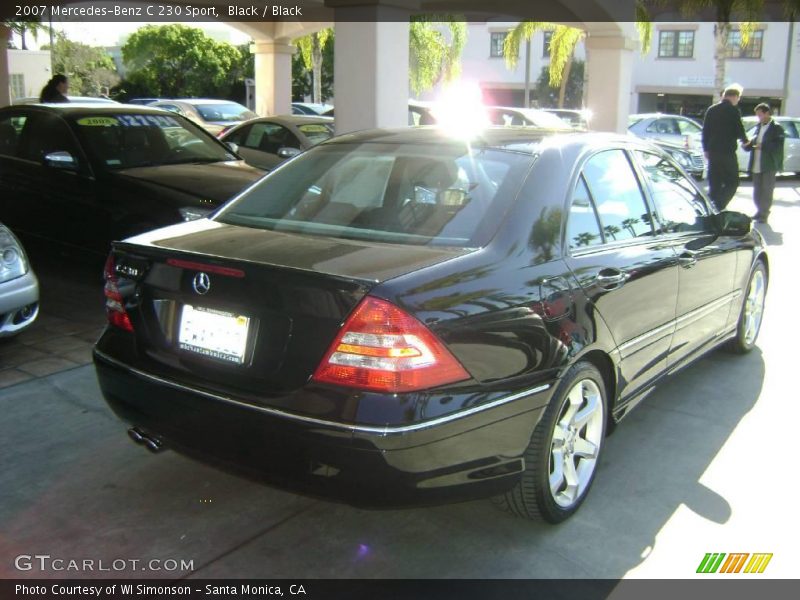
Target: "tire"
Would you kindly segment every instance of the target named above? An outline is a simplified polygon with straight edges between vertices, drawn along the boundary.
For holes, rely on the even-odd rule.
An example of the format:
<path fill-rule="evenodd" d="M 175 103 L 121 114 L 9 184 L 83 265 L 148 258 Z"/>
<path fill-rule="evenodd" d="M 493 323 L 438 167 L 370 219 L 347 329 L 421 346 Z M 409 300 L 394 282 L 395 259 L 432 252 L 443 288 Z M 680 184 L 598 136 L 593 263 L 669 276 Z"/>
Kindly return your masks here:
<path fill-rule="evenodd" d="M 499 507 L 523 518 L 555 524 L 564 521 L 577 511 L 585 499 L 593 482 L 606 431 L 607 400 L 604 379 L 596 367 L 588 362 L 578 362 L 565 373 L 532 436 L 524 455 L 525 467 L 520 480 L 513 489 L 494 501 Z M 591 448 L 583 443 L 591 441 L 593 456 L 578 456 Z M 590 416 L 583 424 L 575 422 L 575 416 Z M 572 461 L 574 469 L 564 471 L 568 461 Z M 551 489 L 550 479 L 561 482 Z M 577 484 L 573 488 L 567 485 L 570 479 Z M 561 463 L 561 477 L 555 472 Z M 589 413 L 585 410 L 590 406 L 595 407 Z M 567 423 L 572 429 L 564 428 Z"/>
<path fill-rule="evenodd" d="M 759 261 L 751 273 L 746 293 L 740 311 L 737 327 L 736 336 L 723 347 L 730 352 L 740 354 L 748 353 L 755 347 L 760 329 L 763 316 L 765 298 L 768 285 L 768 278 L 766 268 L 763 262 Z"/>

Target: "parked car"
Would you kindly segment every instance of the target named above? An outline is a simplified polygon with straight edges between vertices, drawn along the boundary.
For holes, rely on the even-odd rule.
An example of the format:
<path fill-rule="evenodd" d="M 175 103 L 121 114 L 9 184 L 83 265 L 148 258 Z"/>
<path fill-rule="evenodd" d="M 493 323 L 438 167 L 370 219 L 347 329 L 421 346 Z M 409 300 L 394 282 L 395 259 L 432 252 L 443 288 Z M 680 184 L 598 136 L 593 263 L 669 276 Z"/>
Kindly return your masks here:
<path fill-rule="evenodd" d="M 297 115 L 305 115 L 318 116 L 322 115 L 328 111 L 333 110 L 334 106 L 326 103 L 316 103 L 294 102 L 291 104 L 292 108 L 292 114 Z"/>
<path fill-rule="evenodd" d="M 16 335 L 34 323 L 39 311 L 39 294 L 38 281 L 30 265 L 23 247 L 10 229 L 0 222 L 0 338 L 10 337 Z"/>
<path fill-rule="evenodd" d="M 697 179 L 701 180 L 706 176 L 707 164 L 702 149 L 690 150 L 681 144 L 677 144 L 654 138 L 649 140 L 663 149 L 668 154 L 687 172 Z"/>
<path fill-rule="evenodd" d="M 418 126 L 437 125 L 437 119 L 434 113 L 436 106 L 434 102 L 410 99 L 408 103 L 408 126 Z M 322 113 L 322 116 L 334 117 L 334 109 L 332 108 Z"/>
<path fill-rule="evenodd" d="M 0 108 L 0 219 L 20 233 L 30 234 L 107 253 L 110 241 L 164 225 L 205 215 L 261 176 L 263 172 L 247 165 L 225 145 L 183 117 L 157 109 L 117 104 L 89 106 L 54 104 Z"/>
<path fill-rule="evenodd" d="M 785 131 L 784 152 L 784 171 L 788 173 L 800 174 L 800 118 L 794 117 L 789 117 L 773 116 L 773 120 L 780 124 Z M 739 146 L 737 150 L 737 156 L 740 172 L 746 173 L 748 169 L 750 157 L 750 152 L 744 150 Z M 756 129 L 757 121 L 756 117 L 744 117 L 743 122 L 748 136 L 751 140 L 756 134 Z"/>
<path fill-rule="evenodd" d="M 372 130 L 331 138 L 272 172 L 209 218 L 177 225 L 115 243 L 106 265 L 107 327 L 93 351 L 104 399 L 130 427 L 130 437 L 154 450 L 171 447 L 197 457 L 257 471 L 274 482 L 363 504 L 431 501 L 499 494 L 512 513 L 557 522 L 573 515 L 585 498 L 596 473 L 609 424 L 618 421 L 668 375 L 722 344 L 739 353 L 754 348 L 761 322 L 769 268 L 763 241 L 745 214 L 715 211 L 705 195 L 660 149 L 630 136 L 572 133 L 564 136 L 536 128 L 492 128 L 469 140 L 457 140 L 439 128 Z"/>
<path fill-rule="evenodd" d="M 89 104 L 120 104 L 110 98 L 102 97 L 70 96 L 66 96 L 70 103 Z M 40 104 L 40 97 L 26 97 L 17 99 L 12 102 L 12 105 L 19 105 Z"/>
<path fill-rule="evenodd" d="M 628 130 L 639 137 L 664 141 L 683 146 L 690 150 L 702 152 L 702 126 L 694 120 L 684 116 L 658 113 L 629 115 Z"/>
<path fill-rule="evenodd" d="M 590 129 L 591 111 L 586 110 L 572 109 L 543 108 L 539 110 L 553 114 L 565 121 L 575 129 L 583 131 L 587 131 Z"/>
<path fill-rule="evenodd" d="M 510 107 L 487 107 L 487 112 L 489 120 L 493 125 L 504 126 L 513 126 L 534 127 L 546 129 L 565 131 L 573 129 L 570 124 L 554 114 L 538 109 L 530 109 Z"/>
<path fill-rule="evenodd" d="M 235 144 L 234 150 L 249 164 L 260 169 L 271 170 L 284 161 L 317 144 L 328 139 L 334 135 L 333 119 L 328 117 L 287 115 L 254 119 L 241 124 L 223 133 L 219 140 L 229 144 Z"/>
<path fill-rule="evenodd" d="M 224 100 L 188 98 L 190 99 L 179 99 L 163 100 L 151 103 L 150 106 L 179 114 L 193 121 L 213 135 L 218 135 L 244 121 L 258 117 L 255 113 L 240 104 Z"/>

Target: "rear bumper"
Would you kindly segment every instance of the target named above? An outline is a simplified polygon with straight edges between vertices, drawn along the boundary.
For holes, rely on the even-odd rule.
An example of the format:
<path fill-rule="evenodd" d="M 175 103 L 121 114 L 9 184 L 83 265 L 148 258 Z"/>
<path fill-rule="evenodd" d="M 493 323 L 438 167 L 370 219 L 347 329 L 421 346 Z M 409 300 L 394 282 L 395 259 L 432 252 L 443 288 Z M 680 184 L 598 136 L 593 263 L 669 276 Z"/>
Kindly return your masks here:
<path fill-rule="evenodd" d="M 199 459 L 297 491 L 333 498 L 360 505 L 382 506 L 470 499 L 500 493 L 515 485 L 524 466 L 523 453 L 550 397 L 551 385 L 543 385 L 443 417 L 399 427 L 385 427 L 332 422 L 283 411 L 255 407 L 232 398 L 189 387 L 131 368 L 95 349 L 94 360 L 100 386 L 108 404 L 121 419 L 162 439 L 165 446 Z"/>
<path fill-rule="evenodd" d="M 8 337 L 17 334 L 32 324 L 38 315 L 39 305 L 39 294 L 38 281 L 33 271 L 29 270 L 26 274 L 3 284 L 0 288 L 0 337 Z"/>

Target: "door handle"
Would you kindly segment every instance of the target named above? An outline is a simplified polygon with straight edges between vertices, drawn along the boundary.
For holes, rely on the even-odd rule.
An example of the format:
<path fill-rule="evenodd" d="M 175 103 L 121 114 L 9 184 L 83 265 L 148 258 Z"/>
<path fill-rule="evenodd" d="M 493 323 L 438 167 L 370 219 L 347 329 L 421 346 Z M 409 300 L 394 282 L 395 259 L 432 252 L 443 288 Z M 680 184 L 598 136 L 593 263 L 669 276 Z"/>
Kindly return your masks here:
<path fill-rule="evenodd" d="M 599 272 L 595 279 L 596 279 L 597 284 L 604 288 L 611 289 L 623 286 L 628 277 L 625 273 L 616 269 L 604 269 Z"/>
<path fill-rule="evenodd" d="M 691 268 L 697 264 L 697 258 L 693 253 L 686 251 L 678 256 L 680 266 L 684 268 Z"/>

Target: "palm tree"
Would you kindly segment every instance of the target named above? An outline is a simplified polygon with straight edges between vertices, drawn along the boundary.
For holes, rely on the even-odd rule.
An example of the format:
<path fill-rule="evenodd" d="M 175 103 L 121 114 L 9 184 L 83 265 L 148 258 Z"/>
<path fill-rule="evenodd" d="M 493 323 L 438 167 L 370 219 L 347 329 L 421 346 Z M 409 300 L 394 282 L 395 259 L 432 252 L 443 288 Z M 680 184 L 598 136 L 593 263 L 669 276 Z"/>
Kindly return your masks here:
<path fill-rule="evenodd" d="M 48 27 L 37 20 L 6 20 L 4 23 L 7 27 L 20 36 L 21 44 L 23 50 L 27 50 L 26 34 L 30 33 L 34 40 L 38 41 L 38 34 L 49 30 L 49 27 Z"/>
<path fill-rule="evenodd" d="M 323 52 L 326 45 L 333 36 L 333 28 L 326 28 L 317 32 L 298 38 L 295 42 L 299 50 L 304 64 L 307 69 L 312 71 L 312 101 L 315 103 L 322 103 L 322 74 Z"/>
<path fill-rule="evenodd" d="M 582 232 L 577 235 L 573 238 L 575 241 L 577 246 L 587 246 L 591 244 L 593 240 L 599 236 L 597 234 L 593 234 L 589 232 Z"/>
<path fill-rule="evenodd" d="M 585 31 L 578 28 L 547 22 L 523 21 L 511 30 L 505 38 L 503 52 L 506 64 L 509 69 L 515 68 L 517 64 L 520 46 L 523 41 L 529 42 L 537 31 L 548 31 L 552 33 L 549 45 L 550 56 L 549 71 L 549 82 L 551 87 L 559 87 L 558 108 L 563 108 L 565 100 L 567 86 L 574 58 L 574 52 L 579 42 L 585 38 Z M 652 26 L 649 20 L 649 14 L 638 1 L 636 5 L 637 25 L 643 54 L 649 51 L 652 34 Z M 526 98 L 530 92 L 526 88 Z"/>
<path fill-rule="evenodd" d="M 612 239 L 616 241 L 616 235 L 621 232 L 621 228 L 614 225 L 609 225 L 604 227 L 604 233 L 610 236 Z"/>
<path fill-rule="evenodd" d="M 459 76 L 461 70 L 460 57 L 467 40 L 467 27 L 463 17 L 442 15 L 430 16 L 422 16 L 412 17 L 409 30 L 409 68 L 410 86 L 415 95 L 432 88 L 441 80 L 450 81 Z"/>
<path fill-rule="evenodd" d="M 634 225 L 638 223 L 640 219 L 634 218 L 625 218 L 621 223 L 622 226 L 630 232 L 632 237 L 637 237 L 634 229 Z"/>

